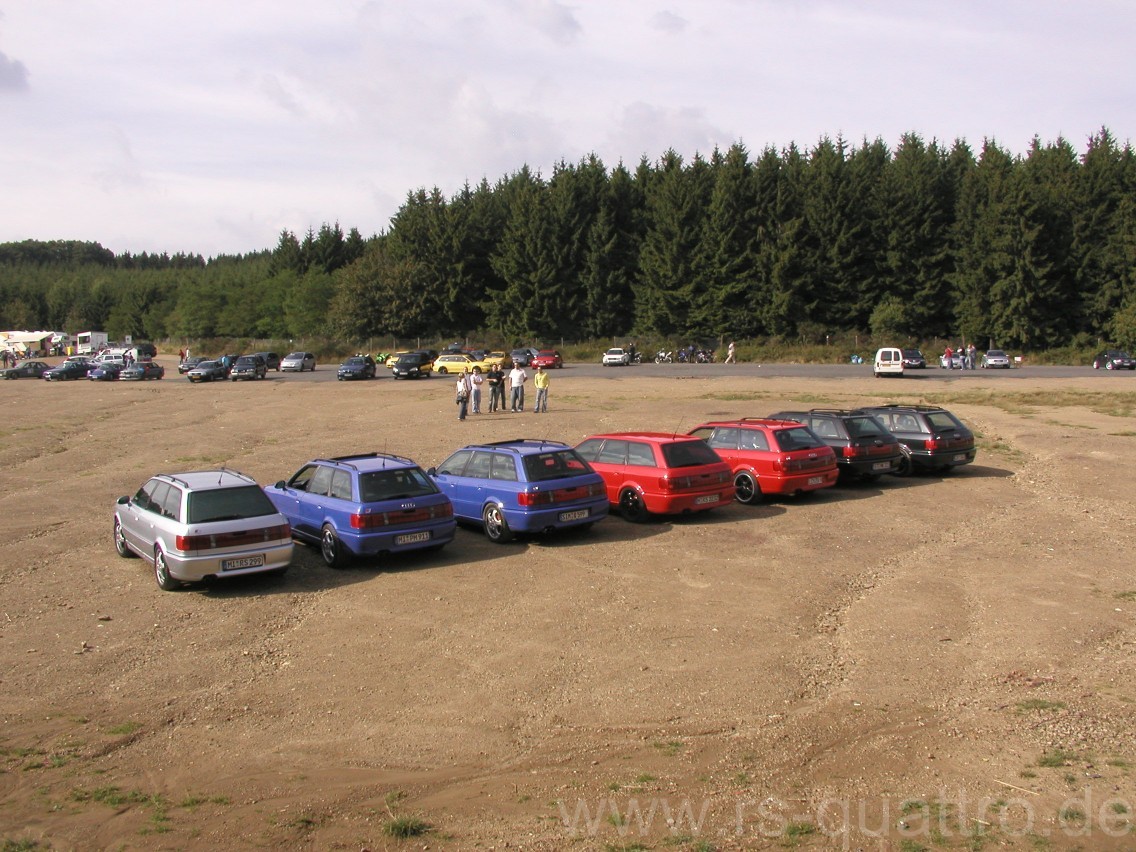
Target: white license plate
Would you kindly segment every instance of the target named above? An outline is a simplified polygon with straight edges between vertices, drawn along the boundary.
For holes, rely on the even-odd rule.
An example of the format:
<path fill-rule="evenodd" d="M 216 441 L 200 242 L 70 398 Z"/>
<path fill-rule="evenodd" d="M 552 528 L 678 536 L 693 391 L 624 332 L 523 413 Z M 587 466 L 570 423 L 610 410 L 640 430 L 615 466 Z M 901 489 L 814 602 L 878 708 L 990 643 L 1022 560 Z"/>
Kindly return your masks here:
<path fill-rule="evenodd" d="M 808 485 L 818 485 L 823 484 L 824 480 L 824 476 L 816 476 L 808 478 L 807 482 Z"/>
<path fill-rule="evenodd" d="M 265 561 L 264 555 L 258 555 L 240 558 L 224 560 L 221 563 L 221 571 L 237 570 L 263 566 Z"/>
<path fill-rule="evenodd" d="M 695 505 L 701 505 L 719 502 L 720 498 L 720 494 L 715 494 L 711 495 L 707 495 L 696 498 Z"/>
<path fill-rule="evenodd" d="M 872 467 L 873 470 L 888 470 L 891 466 L 891 462 L 875 462 Z"/>
<path fill-rule="evenodd" d="M 427 541 L 430 540 L 431 534 L 429 531 L 421 532 L 396 536 L 395 541 L 395 545 L 402 545 Z"/>
<path fill-rule="evenodd" d="M 952 460 L 957 462 L 966 461 L 966 454 L 956 454 Z"/>
<path fill-rule="evenodd" d="M 589 516 L 589 510 L 584 509 L 560 513 L 559 518 L 560 522 L 567 522 L 584 519 Z"/>

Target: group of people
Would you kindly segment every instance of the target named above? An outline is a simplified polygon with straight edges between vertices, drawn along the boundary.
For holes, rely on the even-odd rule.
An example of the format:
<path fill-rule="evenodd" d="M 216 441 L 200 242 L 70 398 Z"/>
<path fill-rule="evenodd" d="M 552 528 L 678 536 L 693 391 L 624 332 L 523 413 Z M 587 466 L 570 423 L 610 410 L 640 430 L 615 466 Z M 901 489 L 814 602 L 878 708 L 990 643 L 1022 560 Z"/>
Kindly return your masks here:
<path fill-rule="evenodd" d="M 472 407 L 472 414 L 481 414 L 482 386 L 488 384 L 490 393 L 489 406 L 490 413 L 505 409 L 505 391 L 507 379 L 510 392 L 510 412 L 519 413 L 525 410 L 525 385 L 529 377 L 523 368 L 515 364 L 507 375 L 499 364 L 493 364 L 486 373 L 463 371 L 456 381 L 455 400 L 458 406 L 458 420 L 464 420 Z M 533 382 L 537 392 L 533 413 L 546 413 L 550 380 L 548 372 L 538 365 L 534 369 Z"/>
<path fill-rule="evenodd" d="M 978 354 L 975 345 L 972 343 L 967 346 L 960 344 L 958 348 L 954 349 L 948 344 L 945 349 L 944 354 L 945 365 L 947 369 L 953 369 L 953 359 L 957 356 L 960 360 L 960 369 L 964 370 L 968 369 L 972 370 L 976 369 Z"/>

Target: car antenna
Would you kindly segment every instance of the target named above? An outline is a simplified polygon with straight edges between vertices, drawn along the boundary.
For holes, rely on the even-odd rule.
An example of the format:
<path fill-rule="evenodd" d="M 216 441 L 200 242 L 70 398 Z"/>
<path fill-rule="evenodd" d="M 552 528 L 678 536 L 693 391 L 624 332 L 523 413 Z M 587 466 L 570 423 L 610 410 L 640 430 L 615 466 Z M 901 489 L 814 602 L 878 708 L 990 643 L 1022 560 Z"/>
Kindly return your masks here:
<path fill-rule="evenodd" d="M 680 418 L 676 427 L 676 430 L 672 433 L 672 437 L 677 438 L 679 434 L 678 430 L 681 426 L 682 421 L 683 423 L 683 418 Z"/>

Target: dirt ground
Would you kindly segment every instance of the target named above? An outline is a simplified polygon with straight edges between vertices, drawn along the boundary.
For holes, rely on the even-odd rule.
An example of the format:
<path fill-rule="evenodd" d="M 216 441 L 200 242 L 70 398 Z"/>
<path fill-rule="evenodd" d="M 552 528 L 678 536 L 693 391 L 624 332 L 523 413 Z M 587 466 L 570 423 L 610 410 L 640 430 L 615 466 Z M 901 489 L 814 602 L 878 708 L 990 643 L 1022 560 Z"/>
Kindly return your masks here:
<path fill-rule="evenodd" d="M 980 376 L 964 383 L 711 377 L 695 381 L 659 378 L 646 369 L 599 381 L 553 374 L 549 415 L 481 414 L 459 424 L 446 382 L 301 383 L 289 380 L 193 387 L 181 378 L 138 384 L 4 382 L 0 454 L 0 840 L 6 849 L 749 849 L 1136 848 L 1136 421 L 1136 379 L 1019 381 Z M 284 578 L 247 578 L 163 594 L 143 562 L 117 558 L 111 540 L 112 503 L 154 473 L 228 465 L 270 484 L 315 456 L 381 449 L 411 456 L 427 468 L 466 442 L 531 435 L 575 442 L 595 430 L 689 429 L 706 417 L 762 415 L 790 404 L 824 406 L 914 400 L 914 392 L 952 408 L 980 437 L 977 463 L 952 474 L 840 486 L 812 497 L 726 507 L 701 517 L 631 525 L 615 515 L 588 532 L 495 545 L 468 528 L 443 553 L 329 569 L 303 545 Z"/>

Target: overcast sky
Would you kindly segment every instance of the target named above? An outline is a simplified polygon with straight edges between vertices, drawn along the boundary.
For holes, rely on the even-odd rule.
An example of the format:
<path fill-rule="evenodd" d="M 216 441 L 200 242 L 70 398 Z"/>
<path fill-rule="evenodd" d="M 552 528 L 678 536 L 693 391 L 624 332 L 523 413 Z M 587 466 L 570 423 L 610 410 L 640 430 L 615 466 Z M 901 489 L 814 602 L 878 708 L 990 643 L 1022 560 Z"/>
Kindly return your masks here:
<path fill-rule="evenodd" d="M 1063 136 L 1081 153 L 1088 137 L 1106 125 L 1122 143 L 1136 138 L 1136 3 L 1131 0 L 617 0 L 321 0 L 0 0 L 0 241 L 67 239 L 96 241 L 115 252 L 191 252 L 211 256 L 272 249 L 285 228 L 299 235 L 334 221 L 368 236 L 384 231 L 409 191 L 437 186 L 447 197 L 485 177 L 492 183 L 526 165 L 547 175 L 561 159 L 573 164 L 594 151 L 608 167 L 657 160 L 670 147 L 688 159 L 741 141 L 755 158 L 766 146 L 810 148 L 824 136 L 895 143 L 907 131 L 948 144 L 961 137 L 977 152 L 986 138 L 1021 154 L 1035 135 L 1046 143 Z"/>

